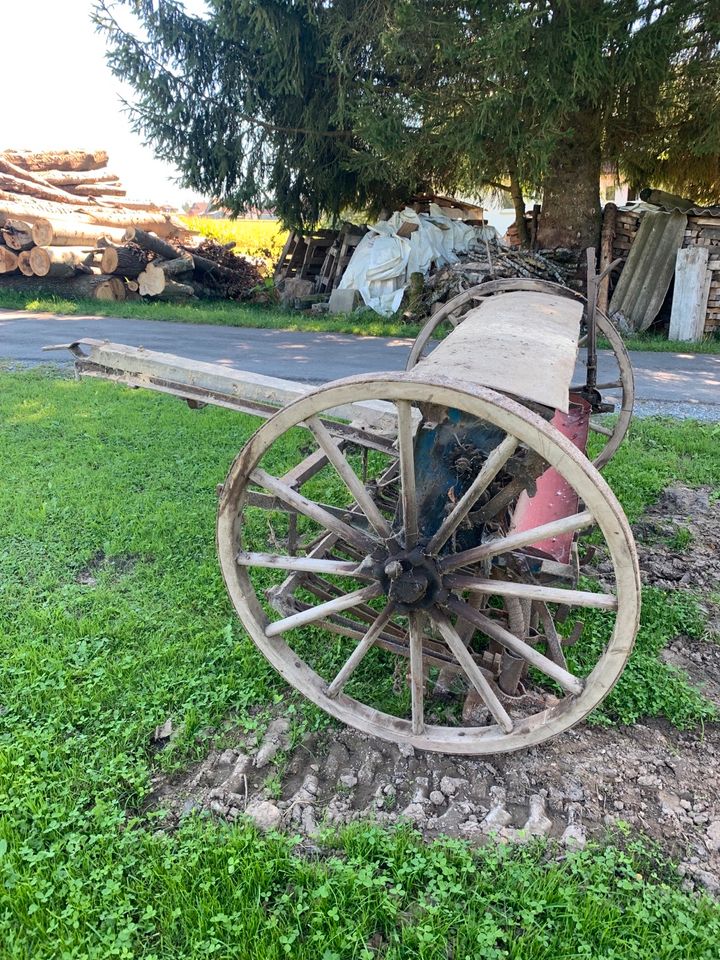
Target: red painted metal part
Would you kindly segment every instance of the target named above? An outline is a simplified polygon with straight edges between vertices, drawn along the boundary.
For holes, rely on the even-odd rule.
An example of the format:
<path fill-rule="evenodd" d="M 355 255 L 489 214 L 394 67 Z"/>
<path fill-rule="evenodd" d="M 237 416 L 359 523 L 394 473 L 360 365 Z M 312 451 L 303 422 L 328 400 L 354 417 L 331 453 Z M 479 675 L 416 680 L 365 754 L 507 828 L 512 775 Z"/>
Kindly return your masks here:
<path fill-rule="evenodd" d="M 510 532 L 524 531 L 546 523 L 574 515 L 578 512 L 579 501 L 574 491 L 554 468 L 549 468 L 537 479 L 537 491 L 531 499 L 524 491 L 519 497 L 514 514 Z M 571 394 L 569 412 L 556 411 L 551 423 L 581 451 L 586 451 L 591 409 L 589 403 L 579 396 Z M 574 536 L 573 532 L 536 543 L 530 549 L 538 554 L 563 563 L 569 562 Z"/>

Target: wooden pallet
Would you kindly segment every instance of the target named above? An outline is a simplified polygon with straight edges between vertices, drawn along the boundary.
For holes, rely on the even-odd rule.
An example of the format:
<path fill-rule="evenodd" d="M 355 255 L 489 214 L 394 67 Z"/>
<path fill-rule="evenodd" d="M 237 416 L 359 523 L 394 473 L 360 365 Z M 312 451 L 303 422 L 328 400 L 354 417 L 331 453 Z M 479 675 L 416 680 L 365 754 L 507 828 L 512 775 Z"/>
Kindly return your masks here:
<path fill-rule="evenodd" d="M 361 228 L 351 224 L 345 224 L 328 250 L 316 283 L 316 293 L 329 293 L 337 287 L 356 247 L 366 232 L 366 228 Z"/>

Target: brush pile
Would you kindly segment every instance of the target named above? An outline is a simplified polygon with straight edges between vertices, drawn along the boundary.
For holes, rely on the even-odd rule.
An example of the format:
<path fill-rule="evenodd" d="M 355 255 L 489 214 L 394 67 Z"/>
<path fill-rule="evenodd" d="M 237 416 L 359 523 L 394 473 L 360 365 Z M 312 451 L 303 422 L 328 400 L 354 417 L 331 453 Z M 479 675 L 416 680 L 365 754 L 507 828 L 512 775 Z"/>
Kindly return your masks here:
<path fill-rule="evenodd" d="M 263 278 L 256 264 L 236 256 L 223 246 L 192 235 L 172 211 L 153 204 L 128 200 L 118 177 L 107 171 L 108 156 L 105 151 L 66 150 L 38 152 L 8 150 L 0 154 L 0 288 L 52 293 L 63 297 L 121 301 L 141 297 L 180 301 L 197 297 L 246 299 Z"/>
<path fill-rule="evenodd" d="M 423 314 L 432 313 L 435 304 L 445 303 L 464 290 L 489 280 L 519 277 L 546 280 L 581 290 L 582 286 L 579 269 L 581 259 L 577 252 L 567 249 L 545 250 L 534 250 L 512 249 L 503 245 L 491 229 L 482 230 L 487 239 L 480 236 L 471 244 L 468 253 L 460 255 L 458 262 L 444 266 L 428 275 L 425 279 L 420 303 L 415 305 L 414 311 Z"/>

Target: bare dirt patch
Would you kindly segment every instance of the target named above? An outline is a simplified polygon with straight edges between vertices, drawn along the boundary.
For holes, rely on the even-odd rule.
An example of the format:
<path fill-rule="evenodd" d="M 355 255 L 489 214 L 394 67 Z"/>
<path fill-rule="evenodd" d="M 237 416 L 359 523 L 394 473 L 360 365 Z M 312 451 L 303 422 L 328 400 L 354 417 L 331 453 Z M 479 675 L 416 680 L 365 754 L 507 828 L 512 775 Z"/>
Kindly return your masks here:
<path fill-rule="evenodd" d="M 185 815 L 203 811 L 231 821 L 246 813 L 264 828 L 284 829 L 311 838 L 323 825 L 342 825 L 361 818 L 388 824 L 410 819 L 428 840 L 443 834 L 482 843 L 493 837 L 503 841 L 520 841 L 536 835 L 552 837 L 569 846 L 605 837 L 611 827 L 626 824 L 658 842 L 667 855 L 678 861 L 689 882 L 698 882 L 716 892 L 720 890 L 720 726 L 714 725 L 702 734 L 679 732 L 662 721 L 622 728 L 578 728 L 537 749 L 484 759 L 427 754 L 375 740 L 348 728 L 307 735 L 278 769 L 266 758 L 286 743 L 286 722 L 278 720 L 259 744 L 244 740 L 233 749 L 213 753 L 199 766 L 175 782 L 158 781 L 150 806 L 167 810 L 167 827 L 172 827 Z"/>
<path fill-rule="evenodd" d="M 688 589 L 703 596 L 711 622 L 710 627 L 720 634 L 720 503 L 712 500 L 710 487 L 692 489 L 682 485 L 672 485 L 634 526 L 643 583 L 665 589 Z"/>
<path fill-rule="evenodd" d="M 122 554 L 114 556 L 106 556 L 103 551 L 96 551 L 86 566 L 76 574 L 75 581 L 84 586 L 96 587 L 98 575 L 105 572 L 109 573 L 111 577 L 118 578 L 130 572 L 139 560 L 139 556 L 130 554 Z"/>

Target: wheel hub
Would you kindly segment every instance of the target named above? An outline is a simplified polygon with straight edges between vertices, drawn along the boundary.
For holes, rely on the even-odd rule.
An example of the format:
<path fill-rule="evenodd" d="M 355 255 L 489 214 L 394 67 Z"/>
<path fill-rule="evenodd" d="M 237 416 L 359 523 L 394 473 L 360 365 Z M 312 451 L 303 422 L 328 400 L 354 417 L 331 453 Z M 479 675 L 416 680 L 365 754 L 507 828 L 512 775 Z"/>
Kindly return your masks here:
<path fill-rule="evenodd" d="M 443 593 L 442 583 L 436 560 L 425 555 L 419 546 L 412 550 L 399 552 L 391 555 L 381 564 L 380 579 L 387 596 L 395 602 L 399 610 L 406 612 L 417 609 L 428 608 L 440 598 Z"/>

